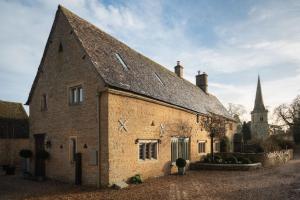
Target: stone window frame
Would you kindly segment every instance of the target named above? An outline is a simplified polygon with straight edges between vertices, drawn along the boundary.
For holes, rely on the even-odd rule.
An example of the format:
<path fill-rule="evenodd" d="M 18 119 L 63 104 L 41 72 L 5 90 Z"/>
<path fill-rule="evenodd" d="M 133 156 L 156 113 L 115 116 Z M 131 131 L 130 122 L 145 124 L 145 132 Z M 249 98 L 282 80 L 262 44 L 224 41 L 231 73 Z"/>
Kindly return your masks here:
<path fill-rule="evenodd" d="M 160 140 L 156 139 L 151 140 L 153 139 L 147 140 L 148 139 L 144 140 L 138 140 L 137 146 L 138 152 L 138 160 L 142 162 L 151 161 L 157 161 L 159 156 L 159 141 Z M 143 151 L 145 152 L 142 152 L 143 156 L 141 159 L 141 145 L 143 145 Z M 152 152 L 152 148 L 154 144 L 155 146 L 154 152 Z M 154 155 L 151 154 L 154 153 Z"/>
<path fill-rule="evenodd" d="M 69 146 L 68 144 L 69 148 L 69 160 L 71 164 L 75 163 L 75 156 L 78 151 L 78 140 L 77 136 L 70 136 L 68 140 Z M 72 145 L 71 147 L 72 143 L 71 143 L 74 139 L 75 142 L 75 152 L 73 152 L 74 148 Z"/>
<path fill-rule="evenodd" d="M 207 140 L 198 140 L 197 143 L 198 150 L 198 154 L 206 154 L 206 146 Z M 204 144 L 204 148 L 203 146 L 204 150 L 205 151 L 201 151 L 200 144 Z"/>
<path fill-rule="evenodd" d="M 79 105 L 83 104 L 85 97 L 84 99 L 85 95 L 84 88 L 82 83 L 78 83 L 80 84 L 75 84 L 71 86 L 68 87 L 68 103 L 70 106 Z M 77 100 L 75 103 L 73 99 L 74 99 L 73 93 L 74 89 L 78 92 L 76 93 L 77 99 Z M 80 90 L 82 91 L 81 94 L 82 94 L 80 97 Z M 81 102 L 80 100 L 81 98 Z"/>

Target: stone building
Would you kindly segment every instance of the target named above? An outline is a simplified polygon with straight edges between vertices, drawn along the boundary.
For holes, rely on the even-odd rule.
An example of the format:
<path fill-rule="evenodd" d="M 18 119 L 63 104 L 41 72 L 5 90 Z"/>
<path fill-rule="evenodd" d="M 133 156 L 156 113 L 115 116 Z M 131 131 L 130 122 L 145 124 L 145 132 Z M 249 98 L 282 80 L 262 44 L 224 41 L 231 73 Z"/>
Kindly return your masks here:
<path fill-rule="evenodd" d="M 82 183 L 92 185 L 108 185 L 125 180 L 137 174 L 141 174 L 143 178 L 158 176 L 171 173 L 175 169 L 174 162 L 179 157 L 183 157 L 189 162 L 196 161 L 210 151 L 209 147 L 210 141 L 207 133 L 201 125 L 203 118 L 210 113 L 214 113 L 227 119 L 226 134 L 231 140 L 236 128 L 236 124 L 227 111 L 217 98 L 208 92 L 207 74 L 199 73 L 196 77 L 196 86 L 183 78 L 183 68 L 178 61 L 174 73 L 139 53 L 129 47 L 63 7 L 59 6 L 45 49 L 42 59 L 31 89 L 27 103 L 30 110 L 30 136 L 32 148 L 35 152 L 46 149 L 50 154 L 50 159 L 43 163 L 35 162 L 35 174 L 45 173 L 47 177 L 73 183 L 75 179 L 75 161 L 74 156 L 78 151 L 82 156 Z M 217 139 L 215 143 L 218 151 L 219 144 Z"/>
<path fill-rule="evenodd" d="M 251 135 L 252 139 L 265 139 L 268 135 L 269 131 L 268 116 L 268 110 L 265 108 L 263 100 L 262 91 L 261 86 L 260 77 L 258 76 L 257 88 L 256 93 L 254 108 L 252 112 L 251 113 Z"/>
<path fill-rule="evenodd" d="M 29 148 L 29 127 L 28 116 L 21 103 L 9 102 L 0 100 L 0 165 L 8 165 L 19 166 L 20 162 L 19 151 L 25 148 Z"/>

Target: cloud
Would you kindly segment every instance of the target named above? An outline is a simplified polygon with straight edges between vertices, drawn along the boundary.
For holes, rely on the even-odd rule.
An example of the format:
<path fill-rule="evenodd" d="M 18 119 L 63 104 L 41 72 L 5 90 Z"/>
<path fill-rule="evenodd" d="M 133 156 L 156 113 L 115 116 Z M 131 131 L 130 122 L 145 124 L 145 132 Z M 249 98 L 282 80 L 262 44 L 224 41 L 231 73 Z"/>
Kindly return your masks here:
<path fill-rule="evenodd" d="M 185 78 L 194 83 L 197 70 L 206 71 L 209 75 L 209 91 L 216 95 L 224 104 L 233 103 L 244 105 L 249 113 L 252 109 L 255 95 L 256 83 L 258 73 L 262 74 L 262 79 L 265 102 L 271 108 L 279 104 L 293 99 L 299 91 L 300 79 L 300 40 L 299 36 L 300 28 L 298 24 L 300 20 L 300 2 L 291 0 L 287 2 L 271 1 L 232 2 L 224 4 L 198 2 L 182 4 L 175 1 L 143 1 L 131 0 L 123 2 L 111 2 L 92 0 L 68 0 L 63 1 L 53 0 L 34 0 L 30 1 L 0 1 L 0 8 L 0 52 L 1 56 L 0 65 L 0 97 L 8 100 L 25 102 L 38 67 L 51 26 L 57 6 L 60 3 L 115 37 L 154 60 L 172 70 L 177 60 L 181 60 L 184 66 L 184 72 Z"/>

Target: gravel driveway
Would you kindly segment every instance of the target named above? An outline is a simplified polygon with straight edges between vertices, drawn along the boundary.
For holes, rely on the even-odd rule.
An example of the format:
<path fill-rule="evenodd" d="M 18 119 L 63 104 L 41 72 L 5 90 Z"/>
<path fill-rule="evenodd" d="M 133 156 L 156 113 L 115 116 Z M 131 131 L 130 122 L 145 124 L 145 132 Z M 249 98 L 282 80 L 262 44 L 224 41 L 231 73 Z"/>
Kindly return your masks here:
<path fill-rule="evenodd" d="M 41 182 L 37 182 L 21 179 L 15 176 L 6 176 L 0 175 L 0 199 L 6 200 L 25 199 L 37 199 L 52 200 L 57 199 L 72 200 L 99 199 L 124 200 L 128 199 L 132 200 L 139 199 L 169 199 L 174 200 L 197 199 L 268 199 L 300 199 L 300 159 L 298 158 L 295 160 L 291 160 L 288 164 L 274 168 L 257 170 L 257 171 L 236 172 L 232 171 L 189 171 L 187 175 L 183 176 L 172 175 L 148 180 L 144 183 L 140 185 L 135 185 L 123 190 L 104 189 L 98 190 L 94 188 L 80 187 L 75 186 L 52 181 Z"/>

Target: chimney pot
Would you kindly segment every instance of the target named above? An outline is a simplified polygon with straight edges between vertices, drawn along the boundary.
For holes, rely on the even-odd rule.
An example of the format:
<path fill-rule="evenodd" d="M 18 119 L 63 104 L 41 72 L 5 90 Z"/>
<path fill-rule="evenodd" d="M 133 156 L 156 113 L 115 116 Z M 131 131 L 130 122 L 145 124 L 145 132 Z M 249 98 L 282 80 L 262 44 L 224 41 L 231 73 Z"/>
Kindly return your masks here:
<path fill-rule="evenodd" d="M 180 61 L 177 61 L 177 64 L 174 68 L 175 73 L 178 77 L 183 78 L 183 68 L 180 64 Z"/>
<path fill-rule="evenodd" d="M 207 78 L 208 76 L 204 71 L 201 75 L 200 71 L 198 71 L 198 75 L 196 75 L 196 85 L 200 88 L 206 93 L 208 93 L 208 82 Z"/>

